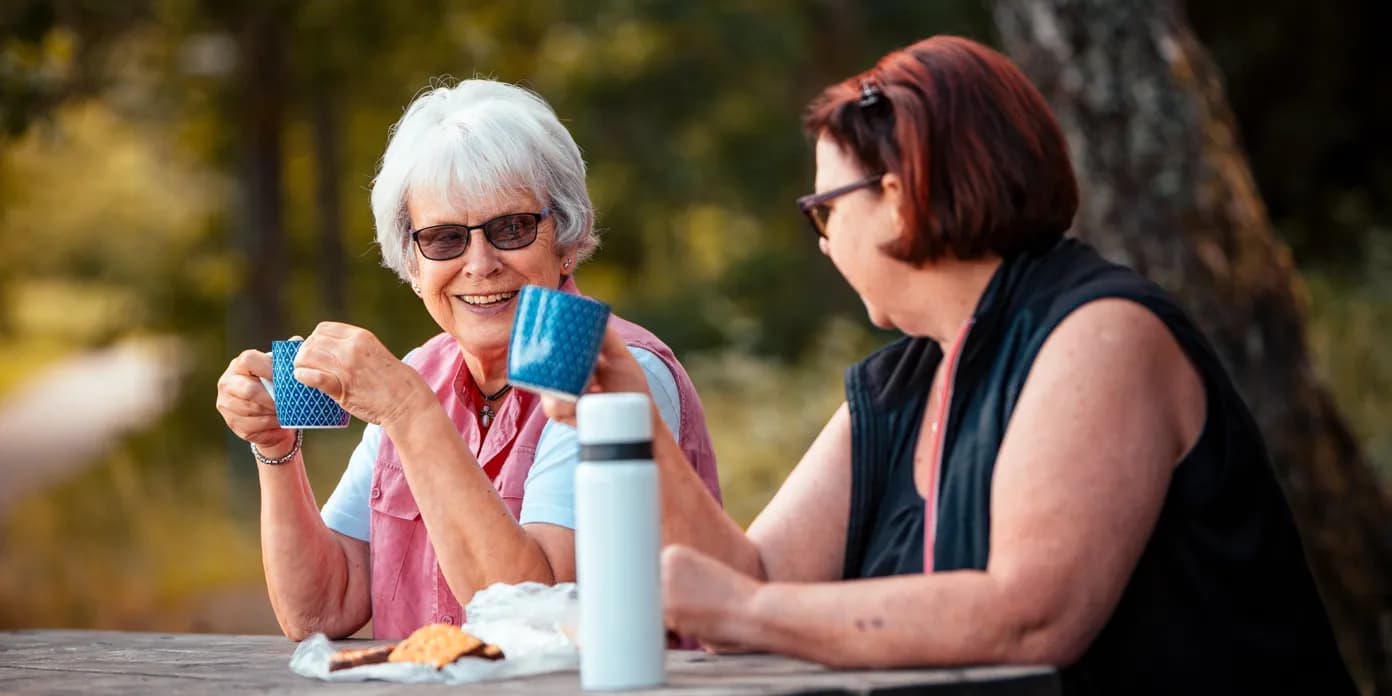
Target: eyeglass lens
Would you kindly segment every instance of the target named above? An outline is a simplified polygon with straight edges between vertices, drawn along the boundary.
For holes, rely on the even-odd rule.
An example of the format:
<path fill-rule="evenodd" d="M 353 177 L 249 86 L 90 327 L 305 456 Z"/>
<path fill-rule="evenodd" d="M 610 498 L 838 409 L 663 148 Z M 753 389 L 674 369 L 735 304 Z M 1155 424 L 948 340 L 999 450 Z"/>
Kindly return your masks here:
<path fill-rule="evenodd" d="M 415 235 L 422 254 L 431 260 L 445 260 L 455 258 L 463 254 L 468 247 L 471 229 L 480 229 L 490 244 L 499 250 L 511 250 L 524 247 L 532 243 L 536 238 L 539 216 L 530 212 L 500 216 L 475 227 L 460 225 L 439 225 L 419 230 Z"/>

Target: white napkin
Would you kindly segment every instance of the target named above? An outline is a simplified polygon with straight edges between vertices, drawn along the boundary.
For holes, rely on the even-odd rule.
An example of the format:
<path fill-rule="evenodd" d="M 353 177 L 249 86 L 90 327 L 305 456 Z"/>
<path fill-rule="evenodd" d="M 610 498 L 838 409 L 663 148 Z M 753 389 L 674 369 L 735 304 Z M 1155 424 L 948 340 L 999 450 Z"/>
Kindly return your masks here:
<path fill-rule="evenodd" d="M 328 681 L 354 681 L 377 680 L 407 683 L 444 683 L 455 684 L 514 678 L 546 673 L 578 669 L 578 651 L 566 634 L 574 635 L 576 596 L 574 583 L 548 586 L 533 582 L 517 585 L 497 584 L 477 593 L 466 609 L 470 622 L 461 628 L 489 643 L 499 646 L 505 655 L 504 659 L 494 661 L 475 657 L 463 657 L 438 671 L 431 665 L 415 663 L 382 663 L 329 672 L 329 663 L 336 649 L 323 633 L 316 633 L 298 646 L 289 663 L 291 670 L 302 676 Z"/>

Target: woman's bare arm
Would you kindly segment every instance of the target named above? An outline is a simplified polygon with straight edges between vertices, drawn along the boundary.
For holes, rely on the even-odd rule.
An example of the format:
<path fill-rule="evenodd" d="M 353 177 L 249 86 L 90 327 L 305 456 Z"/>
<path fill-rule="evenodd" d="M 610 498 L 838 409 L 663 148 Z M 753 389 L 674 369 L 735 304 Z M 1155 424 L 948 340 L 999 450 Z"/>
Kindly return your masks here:
<path fill-rule="evenodd" d="M 297 455 L 291 462 L 276 466 L 258 465 L 261 495 L 261 548 L 270 601 L 283 631 L 291 640 L 302 640 L 317 631 L 336 639 L 351 635 L 366 624 L 371 614 L 369 548 L 367 543 L 330 530 L 321 518 L 306 475 L 302 457 Z"/>
<path fill-rule="evenodd" d="M 302 454 L 281 465 L 258 465 L 261 500 L 261 548 L 269 595 L 281 628 L 290 639 L 299 640 L 319 630 L 335 638 L 351 635 L 365 624 L 370 613 L 368 544 L 331 531 L 322 521 L 305 472 Z M 290 452 L 296 439 L 293 431 L 280 428 L 272 399 L 259 380 L 273 375 L 271 355 L 248 349 L 232 360 L 218 382 L 217 407 L 232 431 L 240 438 L 257 446 L 263 455 L 276 460 Z"/>
<path fill-rule="evenodd" d="M 662 544 L 681 544 L 693 547 L 752 578 L 827 579 L 839 577 L 846 522 L 849 512 L 849 415 L 844 405 L 834 416 L 767 509 L 746 534 L 712 498 L 657 411 L 653 408 L 654 458 L 659 468 L 662 506 Z M 594 392 L 648 392 L 646 377 L 613 328 L 607 331 L 590 389 Z M 543 406 L 552 420 L 575 425 L 575 403 L 543 396 Z"/>
<path fill-rule="evenodd" d="M 522 526 L 515 519 L 451 421 L 429 390 L 422 387 L 409 411 L 412 415 L 384 423 L 383 430 L 395 445 L 447 583 L 460 603 L 465 605 L 475 592 L 497 582 L 513 584 L 530 581 L 549 584 L 574 580 L 574 532 L 567 528 L 542 524 Z"/>
<path fill-rule="evenodd" d="M 842 403 L 770 502 L 749 527 L 748 537 L 758 549 L 764 572 L 762 579 L 773 581 L 802 582 L 831 581 L 841 579 L 850 509 L 851 465 L 851 430 L 849 407 Z"/>
<path fill-rule="evenodd" d="M 1164 325 L 1152 313 L 1123 300 L 1102 300 L 1083 307 L 1063 322 L 1042 348 L 1016 408 L 997 461 L 991 503 L 991 555 L 986 571 L 961 571 L 835 583 L 761 583 L 742 576 L 687 548 L 669 549 L 664 555 L 668 622 L 678 630 L 715 645 L 780 652 L 843 667 L 1015 662 L 1069 664 L 1082 655 L 1110 616 L 1152 531 L 1176 464 L 1197 440 L 1206 415 L 1202 382 Z"/>

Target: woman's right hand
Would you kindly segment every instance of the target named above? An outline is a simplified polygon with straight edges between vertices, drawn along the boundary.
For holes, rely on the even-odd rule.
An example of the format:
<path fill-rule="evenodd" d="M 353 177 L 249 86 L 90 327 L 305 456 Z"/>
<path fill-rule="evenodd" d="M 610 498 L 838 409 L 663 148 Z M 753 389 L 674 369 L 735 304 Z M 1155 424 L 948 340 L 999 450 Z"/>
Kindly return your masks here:
<path fill-rule="evenodd" d="M 281 428 L 277 419 L 274 401 L 261 382 L 261 377 L 270 380 L 273 376 L 271 354 L 254 350 L 246 350 L 231 361 L 218 381 L 217 408 L 230 429 L 241 439 L 256 446 L 264 457 L 278 458 L 291 451 L 295 438 L 295 430 Z"/>
<path fill-rule="evenodd" d="M 649 394 L 650 390 L 646 374 L 615 329 L 611 321 L 606 331 L 594 371 L 586 388 L 586 393 L 608 393 L 631 392 Z M 544 412 L 551 420 L 575 426 L 576 401 L 543 395 L 541 399 Z"/>

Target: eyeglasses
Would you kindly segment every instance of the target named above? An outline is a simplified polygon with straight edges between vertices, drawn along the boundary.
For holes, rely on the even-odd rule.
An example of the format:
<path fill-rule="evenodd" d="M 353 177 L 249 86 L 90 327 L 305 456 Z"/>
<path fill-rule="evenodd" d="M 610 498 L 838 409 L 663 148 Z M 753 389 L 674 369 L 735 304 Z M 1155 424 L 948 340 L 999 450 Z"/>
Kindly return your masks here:
<path fill-rule="evenodd" d="M 812 194 L 798 198 L 796 202 L 801 211 L 807 219 L 818 236 L 825 238 L 827 234 L 826 230 L 831 208 L 828 204 L 833 199 L 864 188 L 878 187 L 884 175 L 877 174 L 822 193 Z"/>
<path fill-rule="evenodd" d="M 543 208 L 539 213 L 514 213 L 493 218 L 479 225 L 449 224 L 436 225 L 413 231 L 410 235 L 425 258 L 437 261 L 449 260 L 461 256 L 467 249 L 470 242 L 472 230 L 481 230 L 488 241 L 494 248 L 501 250 L 514 250 L 526 247 L 535 241 L 540 221 L 550 216 L 549 208 Z"/>

